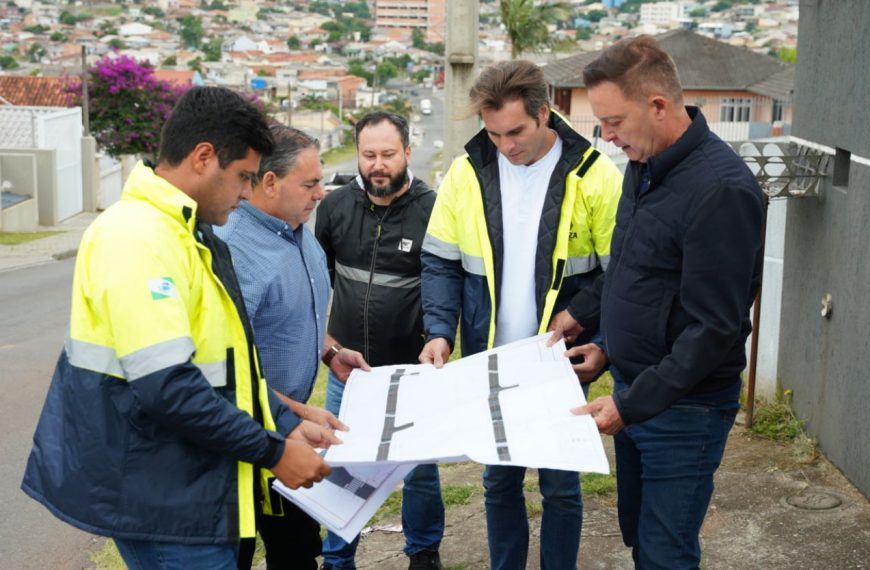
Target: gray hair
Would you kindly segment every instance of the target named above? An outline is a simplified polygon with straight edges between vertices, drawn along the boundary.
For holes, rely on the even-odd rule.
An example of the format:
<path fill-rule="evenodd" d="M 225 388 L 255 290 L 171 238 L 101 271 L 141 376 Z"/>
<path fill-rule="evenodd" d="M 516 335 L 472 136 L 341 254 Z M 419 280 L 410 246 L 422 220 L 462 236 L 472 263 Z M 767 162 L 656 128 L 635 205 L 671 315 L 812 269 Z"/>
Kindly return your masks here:
<path fill-rule="evenodd" d="M 283 177 L 289 172 L 295 168 L 298 157 L 305 149 L 314 148 L 320 151 L 320 143 L 317 139 L 295 128 L 277 124 L 270 127 L 270 131 L 274 141 L 274 148 L 272 153 L 262 156 L 257 176 L 258 180 L 262 180 L 266 173 L 271 171 L 279 178 Z"/>

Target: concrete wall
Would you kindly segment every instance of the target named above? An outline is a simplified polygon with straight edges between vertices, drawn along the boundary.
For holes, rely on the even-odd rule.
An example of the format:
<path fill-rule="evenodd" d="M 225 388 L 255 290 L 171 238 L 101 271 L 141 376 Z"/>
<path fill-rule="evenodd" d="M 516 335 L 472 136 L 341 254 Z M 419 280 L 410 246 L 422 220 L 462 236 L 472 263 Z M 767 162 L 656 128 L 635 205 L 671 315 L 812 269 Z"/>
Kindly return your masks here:
<path fill-rule="evenodd" d="M 36 160 L 37 173 L 36 192 L 38 207 L 38 219 L 39 225 L 50 226 L 56 225 L 58 221 L 57 210 L 57 184 L 56 151 L 44 149 L 26 148 L 0 148 L 0 154 L 11 155 L 34 156 Z"/>
<path fill-rule="evenodd" d="M 789 202 L 784 250 L 782 309 L 778 372 L 782 386 L 793 390 L 794 409 L 826 454 L 863 493 L 870 494 L 870 416 L 867 412 L 870 383 L 867 378 L 870 364 L 870 265 L 867 261 L 870 230 L 870 138 L 866 135 L 870 119 L 870 58 L 870 37 L 863 28 L 870 19 L 870 3 L 863 0 L 802 0 L 800 10 L 794 136 L 852 153 L 835 161 L 833 177 L 825 181 L 819 200 L 803 199 Z M 824 294 L 832 295 L 833 311 L 830 319 L 820 317 L 820 302 Z M 832 180 L 843 177 L 848 167 L 848 182 L 835 186 Z"/>
<path fill-rule="evenodd" d="M 36 158 L 31 155 L 6 155 L 0 154 L 0 180 L 18 194 L 31 196 L 32 198 L 3 209 L 0 213 L 0 230 L 9 232 L 34 231 L 38 223 L 37 196 L 36 192 L 37 180 L 37 167 Z"/>

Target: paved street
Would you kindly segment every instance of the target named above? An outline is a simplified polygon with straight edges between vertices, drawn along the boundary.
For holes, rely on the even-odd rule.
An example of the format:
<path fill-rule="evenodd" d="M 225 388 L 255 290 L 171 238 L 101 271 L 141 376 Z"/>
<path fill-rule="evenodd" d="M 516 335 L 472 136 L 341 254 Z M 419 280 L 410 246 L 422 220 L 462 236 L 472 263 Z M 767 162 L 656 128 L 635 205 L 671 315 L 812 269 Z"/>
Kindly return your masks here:
<path fill-rule="evenodd" d="M 65 334 L 69 316 L 70 288 L 74 259 L 0 273 L 0 384 L 3 395 L 0 399 L 0 483 L 0 567 L 19 570 L 55 569 L 60 570 L 80 569 L 89 562 L 87 553 L 95 541 L 92 537 L 61 522 L 20 490 L 20 483 L 36 423 Z"/>

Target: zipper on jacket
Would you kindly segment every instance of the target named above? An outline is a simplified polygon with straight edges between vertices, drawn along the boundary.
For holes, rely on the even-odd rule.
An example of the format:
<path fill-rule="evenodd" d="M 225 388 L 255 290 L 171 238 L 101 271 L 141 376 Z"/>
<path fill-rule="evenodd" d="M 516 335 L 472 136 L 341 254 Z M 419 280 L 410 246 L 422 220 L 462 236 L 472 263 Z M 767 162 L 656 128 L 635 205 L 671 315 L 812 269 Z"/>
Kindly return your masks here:
<path fill-rule="evenodd" d="M 368 307 L 371 294 L 379 243 L 381 237 L 383 224 L 389 213 L 392 203 L 387 206 L 382 217 L 378 218 L 375 235 L 375 239 L 372 251 L 368 282 L 364 302 L 363 326 L 364 340 L 363 353 L 366 361 L 370 362 L 369 346 L 370 348 L 369 335 L 369 311 Z M 374 203 L 369 208 L 370 213 L 377 218 L 377 216 L 374 212 Z"/>

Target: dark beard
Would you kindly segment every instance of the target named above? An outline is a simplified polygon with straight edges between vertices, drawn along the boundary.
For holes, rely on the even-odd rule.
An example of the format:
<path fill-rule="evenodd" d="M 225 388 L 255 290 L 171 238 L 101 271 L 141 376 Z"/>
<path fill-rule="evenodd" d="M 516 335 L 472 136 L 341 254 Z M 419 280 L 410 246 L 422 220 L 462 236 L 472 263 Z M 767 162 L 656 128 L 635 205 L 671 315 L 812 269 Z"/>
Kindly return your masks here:
<path fill-rule="evenodd" d="M 397 193 L 404 187 L 408 180 L 407 167 L 394 176 L 390 178 L 389 184 L 385 186 L 377 186 L 372 183 L 371 178 L 367 177 L 360 172 L 364 188 L 367 193 L 378 198 L 384 198 Z"/>

